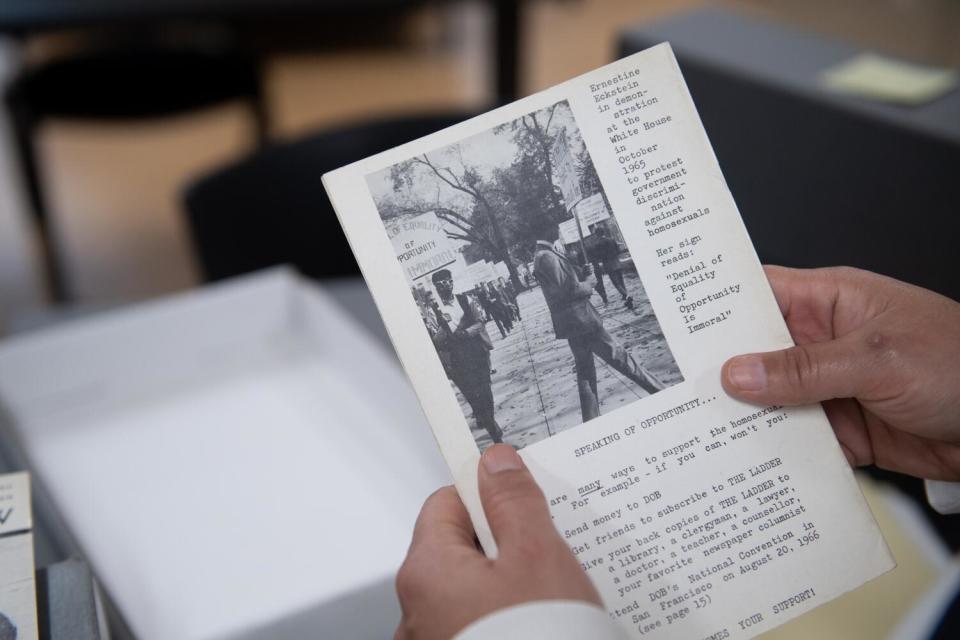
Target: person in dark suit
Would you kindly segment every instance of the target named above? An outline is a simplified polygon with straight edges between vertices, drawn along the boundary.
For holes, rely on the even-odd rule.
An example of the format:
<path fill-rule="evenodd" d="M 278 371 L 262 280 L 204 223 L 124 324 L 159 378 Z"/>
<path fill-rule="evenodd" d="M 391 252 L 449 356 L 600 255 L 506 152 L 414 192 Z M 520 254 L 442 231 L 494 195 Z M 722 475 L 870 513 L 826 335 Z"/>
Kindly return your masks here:
<path fill-rule="evenodd" d="M 606 292 L 602 280 L 602 275 L 606 273 L 614 287 L 620 294 L 628 309 L 633 309 L 633 299 L 628 294 L 625 284 L 619 259 L 620 250 L 615 240 L 611 238 L 606 228 L 600 226 L 596 231 L 596 240 L 593 247 L 592 256 L 595 260 L 594 264 L 602 268 L 596 271 L 597 289 L 606 304 Z"/>
<path fill-rule="evenodd" d="M 492 319 L 500 332 L 501 337 L 506 338 L 506 333 L 498 313 L 495 313 L 492 302 L 487 294 L 485 286 L 481 283 L 476 286 L 474 290 L 476 298 L 485 314 L 487 321 Z"/>
<path fill-rule="evenodd" d="M 515 321 L 521 321 L 522 319 L 519 310 L 519 306 L 517 300 L 517 293 L 512 281 L 499 277 L 499 285 L 504 294 L 505 298 L 510 303 L 510 311 Z"/>
<path fill-rule="evenodd" d="M 487 295 L 491 303 L 491 308 L 495 317 L 499 318 L 499 321 L 503 326 L 508 334 L 513 330 L 513 324 L 512 315 L 509 310 L 507 304 L 503 299 L 503 295 L 497 288 L 494 282 L 487 282 L 486 287 Z"/>
<path fill-rule="evenodd" d="M 637 362 L 606 330 L 598 313 L 589 300 L 595 286 L 592 275 L 581 278 L 580 268 L 552 246 L 558 233 L 555 225 L 544 225 L 539 234 L 534 261 L 534 271 L 550 311 L 557 339 L 567 339 L 574 358 L 583 422 L 599 416 L 599 404 L 594 356 L 598 356 L 623 375 L 651 394 L 663 389 L 663 384 Z"/>
<path fill-rule="evenodd" d="M 441 361 L 447 363 L 445 367 L 448 378 L 456 385 L 472 408 L 477 427 L 487 431 L 494 443 L 502 443 L 503 433 L 495 419 L 495 409 L 492 391 L 490 354 L 492 343 L 486 331 L 483 311 L 478 303 L 465 293 L 454 297 L 453 275 L 446 269 L 441 269 L 431 276 L 440 299 L 434 308 L 438 329 L 432 333 L 432 339 L 441 357 Z"/>

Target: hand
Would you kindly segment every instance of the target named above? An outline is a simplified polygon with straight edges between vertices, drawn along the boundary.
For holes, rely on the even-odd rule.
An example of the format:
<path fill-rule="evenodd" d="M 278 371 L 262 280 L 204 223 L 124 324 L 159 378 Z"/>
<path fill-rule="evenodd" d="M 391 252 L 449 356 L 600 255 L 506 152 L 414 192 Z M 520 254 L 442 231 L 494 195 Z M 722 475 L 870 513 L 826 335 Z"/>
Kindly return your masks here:
<path fill-rule="evenodd" d="M 581 283 L 582 296 L 589 299 L 591 297 L 596 293 L 597 283 L 596 279 L 591 276 Z"/>
<path fill-rule="evenodd" d="M 457 334 L 465 335 L 471 337 L 473 337 L 477 335 L 483 327 L 483 324 L 477 323 L 467 327 L 461 328 L 457 330 Z"/>
<path fill-rule="evenodd" d="M 584 282 L 589 282 L 592 287 L 596 286 L 598 275 L 597 271 L 594 267 L 592 263 L 589 263 L 583 267 L 584 271 Z"/>
<path fill-rule="evenodd" d="M 579 287 L 583 297 L 589 297 L 593 295 L 597 286 L 597 278 L 593 270 L 591 265 L 586 265 L 580 279 L 580 285 Z"/>
<path fill-rule="evenodd" d="M 394 640 L 447 640 L 474 621 L 496 610 L 521 603 L 545 600 L 578 600 L 600 605 L 599 596 L 586 574 L 553 525 L 544 496 L 517 453 L 508 445 L 495 445 L 484 451 L 479 470 L 479 491 L 484 510 L 499 548 L 498 559 L 488 559 L 479 548 L 466 510 L 453 487 L 446 487 L 433 494 L 426 502 L 417 521 L 408 555 L 398 574 L 396 584 L 403 615 Z"/>
<path fill-rule="evenodd" d="M 721 373 L 724 388 L 734 397 L 756 404 L 800 405 L 821 401 L 850 465 L 875 464 L 879 467 L 930 479 L 960 481 L 960 304 L 933 292 L 872 273 L 849 268 L 799 270 L 768 266 L 764 269 L 797 346 L 781 351 L 735 357 L 725 363 Z"/>

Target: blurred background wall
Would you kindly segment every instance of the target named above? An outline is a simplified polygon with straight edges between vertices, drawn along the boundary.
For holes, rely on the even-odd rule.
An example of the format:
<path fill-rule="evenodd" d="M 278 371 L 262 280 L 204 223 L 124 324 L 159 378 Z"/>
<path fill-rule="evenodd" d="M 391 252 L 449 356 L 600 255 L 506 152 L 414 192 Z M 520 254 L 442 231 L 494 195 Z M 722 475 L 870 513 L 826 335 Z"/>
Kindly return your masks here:
<path fill-rule="evenodd" d="M 43 125 L 37 135 L 38 154 L 53 220 L 53 233 L 76 303 L 99 305 L 139 299 L 196 285 L 200 279 L 185 232 L 181 206 L 181 188 L 193 178 L 248 151 L 254 144 L 245 110 L 235 104 L 145 123 L 95 124 L 58 120 Z M 482 2 L 428 3 L 385 24 L 369 24 L 359 18 L 332 28 L 309 23 L 258 34 L 276 51 L 265 58 L 263 71 L 272 137 L 288 140 L 317 129 L 378 115 L 450 108 L 480 109 L 492 101 L 489 49 L 492 24 L 487 4 Z M 531 0 L 521 3 L 519 94 L 531 93 L 608 62 L 615 55 L 617 35 L 623 28 L 708 4 L 721 5 L 843 39 L 863 47 L 930 64 L 960 66 L 960 3 L 952 0 L 731 0 L 710 4 L 696 0 Z M 10 157 L 10 134 L 3 126 L 0 139 L 0 324 L 45 306 L 33 237 L 23 213 L 23 194 Z M 89 33 L 68 28 L 27 37 L 15 46 L 9 39 L 0 48 L 0 78 L 10 75 L 20 62 L 42 60 L 91 37 Z"/>

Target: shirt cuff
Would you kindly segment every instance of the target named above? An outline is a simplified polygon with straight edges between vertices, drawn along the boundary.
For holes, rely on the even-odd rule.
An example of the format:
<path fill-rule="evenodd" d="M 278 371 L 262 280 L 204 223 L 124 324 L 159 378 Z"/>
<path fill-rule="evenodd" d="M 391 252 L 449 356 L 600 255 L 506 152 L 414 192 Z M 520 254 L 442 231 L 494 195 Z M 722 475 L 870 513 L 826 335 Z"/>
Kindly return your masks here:
<path fill-rule="evenodd" d="M 605 611 L 595 605 L 580 601 L 540 601 L 522 604 L 496 611 L 474 622 L 456 635 L 453 640 L 579 640 L 586 637 L 595 640 L 624 640 L 625 636 L 619 627 L 610 619 Z"/>
<path fill-rule="evenodd" d="M 960 513 L 960 482 L 950 482 L 930 480 L 925 480 L 925 484 L 927 500 L 931 507 L 936 511 L 942 514 L 953 514 Z"/>

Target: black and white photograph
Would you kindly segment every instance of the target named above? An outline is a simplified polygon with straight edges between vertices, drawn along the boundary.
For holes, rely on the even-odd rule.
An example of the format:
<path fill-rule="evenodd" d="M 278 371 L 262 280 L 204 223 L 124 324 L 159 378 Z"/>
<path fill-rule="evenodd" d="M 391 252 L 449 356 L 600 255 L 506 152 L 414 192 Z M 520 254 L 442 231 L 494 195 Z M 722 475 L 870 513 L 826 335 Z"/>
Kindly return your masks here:
<path fill-rule="evenodd" d="M 650 396 L 683 380 L 631 256 L 567 100 L 561 101 L 447 146 L 415 156 L 367 176 L 367 184 L 437 354 L 479 449 L 501 441 L 520 449 Z"/>

